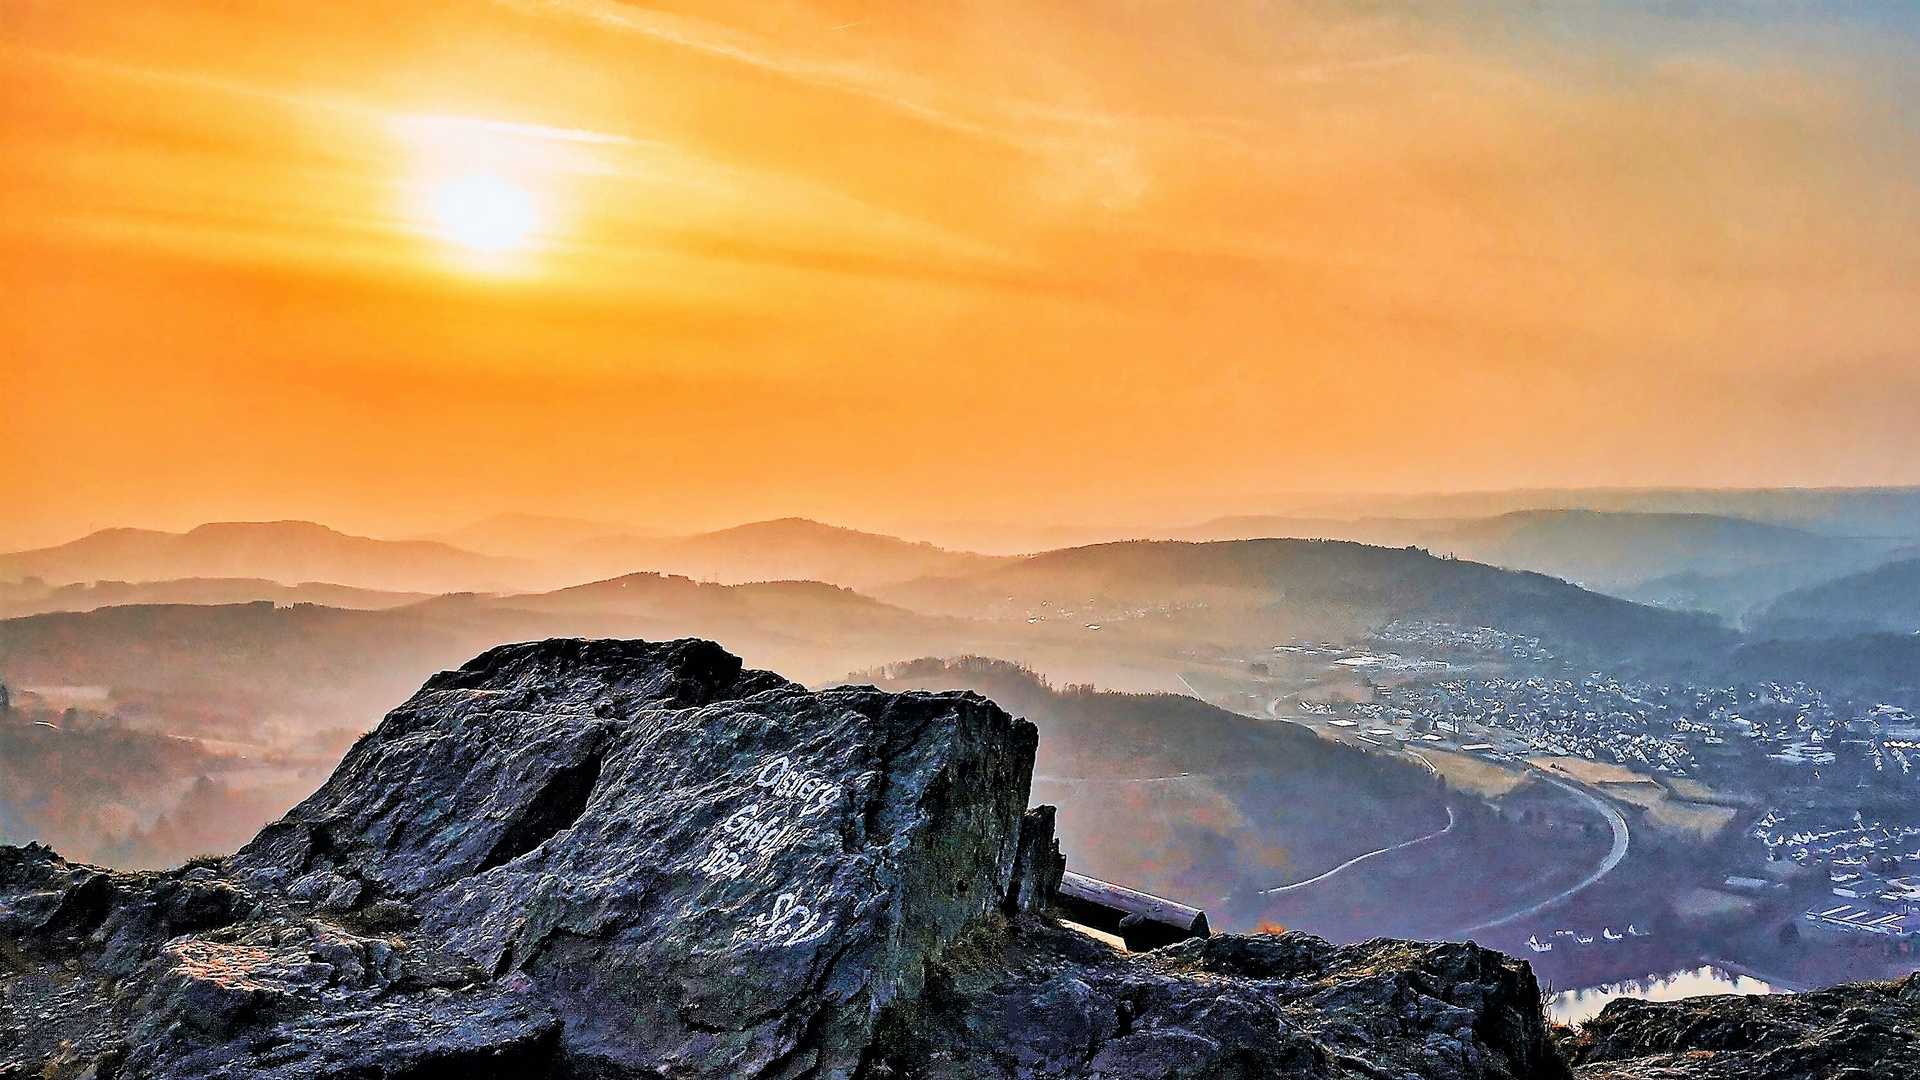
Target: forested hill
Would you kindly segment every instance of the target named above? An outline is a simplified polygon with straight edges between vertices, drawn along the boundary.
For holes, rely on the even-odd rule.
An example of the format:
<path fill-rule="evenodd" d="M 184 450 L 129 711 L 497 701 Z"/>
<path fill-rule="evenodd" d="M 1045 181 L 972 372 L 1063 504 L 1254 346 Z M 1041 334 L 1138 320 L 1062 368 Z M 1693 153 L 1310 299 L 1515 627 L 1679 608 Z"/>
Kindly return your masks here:
<path fill-rule="evenodd" d="M 1698 663 L 1721 657 L 1738 637 L 1708 616 L 1654 608 L 1588 591 L 1551 577 L 1436 556 L 1418 548 L 1384 548 L 1343 541 L 1261 539 L 1221 542 L 1129 541 L 1054 551 L 963 577 L 926 578 L 877 593 L 891 602 L 931 613 L 1005 619 L 1061 618 L 1115 632 L 1160 627 L 1214 638 L 1353 638 L 1400 620 L 1443 622 L 1538 637 L 1565 656 Z"/>

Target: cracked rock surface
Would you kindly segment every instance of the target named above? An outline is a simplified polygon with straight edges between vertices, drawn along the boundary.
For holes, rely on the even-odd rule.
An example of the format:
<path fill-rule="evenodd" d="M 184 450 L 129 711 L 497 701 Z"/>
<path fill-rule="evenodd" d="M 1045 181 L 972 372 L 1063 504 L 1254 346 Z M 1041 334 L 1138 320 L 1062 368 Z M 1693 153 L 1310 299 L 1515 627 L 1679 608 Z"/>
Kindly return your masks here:
<path fill-rule="evenodd" d="M 1377 942 L 1337 948 L 1305 935 L 1224 936 L 1125 955 L 1053 922 L 1043 902 L 1060 869 L 1047 811 L 1026 809 L 1036 736 L 1033 728 L 972 693 L 884 693 L 865 686 L 814 691 L 742 664 L 711 642 L 550 641 L 500 647 L 432 680 L 353 747 L 326 785 L 235 855 L 161 872 L 115 872 L 67 863 L 45 847 L 0 847 L 0 1079 L 263 1078 L 349 1080 L 892 1077 L 1409 1077 L 1561 1080 L 1568 1073 L 1550 1049 L 1528 966 L 1474 946 Z"/>

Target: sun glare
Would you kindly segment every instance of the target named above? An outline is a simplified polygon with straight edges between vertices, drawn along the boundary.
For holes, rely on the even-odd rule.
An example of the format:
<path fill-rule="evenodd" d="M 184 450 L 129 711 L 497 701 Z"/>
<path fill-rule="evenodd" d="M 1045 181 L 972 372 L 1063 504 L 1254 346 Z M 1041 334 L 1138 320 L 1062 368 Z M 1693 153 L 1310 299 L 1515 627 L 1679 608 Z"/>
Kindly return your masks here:
<path fill-rule="evenodd" d="M 523 245 L 533 225 L 532 202 L 523 190 L 492 175 L 472 174 L 451 180 L 438 190 L 435 205 L 436 215 L 448 238 L 467 247 L 484 251 L 506 251 Z"/>

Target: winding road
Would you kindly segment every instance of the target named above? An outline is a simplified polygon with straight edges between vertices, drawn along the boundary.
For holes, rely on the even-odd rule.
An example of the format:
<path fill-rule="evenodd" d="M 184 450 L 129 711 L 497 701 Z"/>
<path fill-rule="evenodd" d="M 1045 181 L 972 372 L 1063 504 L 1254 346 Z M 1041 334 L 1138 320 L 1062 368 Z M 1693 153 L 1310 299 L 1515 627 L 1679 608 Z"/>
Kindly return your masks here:
<path fill-rule="evenodd" d="M 1602 880 L 1623 861 L 1629 851 L 1630 832 L 1626 819 L 1614 806 L 1589 791 L 1551 776 L 1542 775 L 1542 779 L 1583 801 L 1606 819 L 1612 831 L 1612 842 L 1609 852 L 1596 869 L 1574 885 L 1547 898 L 1496 918 L 1468 927 L 1464 933 L 1501 927 L 1534 915 L 1568 899 Z M 1454 810 L 1448 807 L 1448 825 L 1441 830 L 1398 844 L 1367 852 L 1314 877 L 1287 885 L 1261 891 L 1261 895 L 1281 894 L 1323 881 L 1361 862 L 1419 844 L 1451 832 L 1455 823 Z M 1401 751 L 1418 760 L 1432 773 L 1438 772 L 1432 762 L 1410 748 Z M 1265 709 L 1269 716 L 1278 719 L 1277 708 L 1280 698 L 1267 701 Z M 1181 680 L 1192 691 L 1192 685 L 1181 676 Z"/>
<path fill-rule="evenodd" d="M 1323 881 L 1353 866 L 1375 857 L 1404 849 L 1442 836 L 1452 831 L 1456 821 L 1454 809 L 1447 806 L 1448 824 L 1442 829 L 1401 843 L 1367 852 L 1309 879 L 1283 886 L 1262 890 L 1260 895 L 1278 895 Z"/>
<path fill-rule="evenodd" d="M 1583 789 L 1543 774 L 1542 779 L 1585 801 L 1608 820 L 1613 832 L 1611 849 L 1598 868 L 1578 883 L 1548 898 L 1497 918 L 1466 928 L 1464 933 L 1500 927 L 1538 913 L 1571 897 L 1601 880 L 1621 862 L 1628 852 L 1630 836 L 1626 820 L 1612 805 Z"/>

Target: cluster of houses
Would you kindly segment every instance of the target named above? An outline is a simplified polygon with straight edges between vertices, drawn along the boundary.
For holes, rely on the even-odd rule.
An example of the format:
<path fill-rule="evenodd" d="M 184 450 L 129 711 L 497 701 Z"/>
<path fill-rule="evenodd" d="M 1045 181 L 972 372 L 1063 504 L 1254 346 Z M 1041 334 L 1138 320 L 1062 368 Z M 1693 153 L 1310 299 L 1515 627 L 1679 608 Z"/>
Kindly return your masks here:
<path fill-rule="evenodd" d="M 1787 863 L 1825 876 L 1831 901 L 1811 907 L 1802 914 L 1802 931 L 1834 936 L 1861 943 L 1887 943 L 1909 947 L 1920 938 L 1920 872 L 1920 826 L 1865 821 L 1857 812 L 1852 821 L 1836 826 L 1810 816 L 1808 810 L 1791 813 L 1775 809 L 1757 820 L 1751 834 L 1766 848 L 1770 863 Z"/>
<path fill-rule="evenodd" d="M 1766 791 L 1780 779 L 1768 769 L 1805 768 L 1824 785 L 1920 783 L 1920 722 L 1899 706 L 1837 704 L 1806 683 L 1762 683 L 1726 687 L 1662 686 L 1595 673 L 1583 677 L 1475 675 L 1446 671 L 1380 681 L 1374 700 L 1342 709 L 1361 727 L 1379 727 L 1403 740 L 1435 732 L 1462 747 L 1511 756 L 1540 755 L 1580 757 L 1648 773 L 1701 778 L 1733 791 Z M 1422 661 L 1352 650 L 1329 661 L 1351 669 L 1419 675 Z M 1526 649 L 1525 640 L 1484 629 L 1485 645 Z"/>
<path fill-rule="evenodd" d="M 1300 702 L 1301 711 L 1361 742 L 1414 750 L 1426 744 L 1505 760 L 1540 755 L 1583 758 L 1644 773 L 1689 778 L 1761 806 L 1791 791 L 1791 811 L 1771 810 L 1754 823 L 1750 834 L 1766 851 L 1762 870 L 1727 877 L 1722 892 L 1773 894 L 1797 880 L 1793 895 L 1803 895 L 1812 874 L 1824 877 L 1826 902 L 1808 905 L 1793 923 L 1801 933 L 1906 950 L 1920 949 L 1920 790 L 1920 724 L 1912 714 L 1896 704 L 1841 702 L 1804 683 L 1759 682 L 1725 686 L 1661 686 L 1599 674 L 1573 675 L 1551 658 L 1537 641 L 1489 629 L 1404 623 L 1387 628 L 1364 650 L 1327 643 L 1282 645 L 1275 654 L 1306 658 L 1371 677 L 1372 701 Z M 1853 808 L 1911 797 L 1911 822 L 1862 822 Z M 1614 940 L 1612 934 L 1553 933 L 1528 943 L 1537 950 Z"/>
<path fill-rule="evenodd" d="M 1384 647 L 1393 648 L 1430 658 L 1452 657 L 1464 660 L 1489 658 L 1508 661 L 1544 663 L 1556 660 L 1537 637 L 1520 635 L 1487 627 L 1466 627 L 1459 624 L 1402 620 L 1390 624 L 1374 634 L 1374 639 Z"/>
<path fill-rule="evenodd" d="M 1467 737 L 1463 750 L 1475 745 L 1472 736 L 1504 753 L 1581 757 L 1648 771 L 1684 776 L 1698 771 L 1695 746 L 1713 734 L 1711 729 L 1672 707 L 1664 692 L 1644 685 L 1630 685 L 1600 674 L 1581 679 L 1489 677 L 1403 684 L 1381 690 L 1379 708 L 1383 715 L 1406 721 L 1416 728 Z"/>
<path fill-rule="evenodd" d="M 1550 755 L 1621 765 L 1636 772 L 1693 778 L 1758 801 L 1783 791 L 1899 794 L 1920 782 L 1920 721 L 1899 705 L 1837 702 L 1808 684 L 1767 682 L 1730 686 L 1659 686 L 1595 673 L 1580 677 L 1509 664 L 1510 675 L 1459 661 L 1463 648 L 1533 660 L 1539 644 L 1494 631 L 1397 624 L 1369 650 L 1327 651 L 1326 663 L 1379 675 L 1373 701 L 1307 707 L 1360 741 L 1415 749 L 1423 743 L 1498 758 Z M 1735 873 L 1722 886 L 1726 892 L 1771 893 L 1786 888 L 1784 878 L 1825 875 L 1829 901 L 1808 906 L 1794 924 L 1804 934 L 1910 950 L 1920 946 L 1920 792 L 1915 792 L 1913 824 L 1850 821 L 1852 799 L 1820 799 L 1790 813 L 1772 810 L 1753 824 L 1751 836 L 1766 849 L 1766 874 L 1749 878 Z M 1439 671 L 1383 649 L 1390 639 L 1395 648 L 1426 659 L 1431 649 L 1452 655 L 1456 663 Z M 1535 938 L 1536 949 L 1610 939 L 1572 933 Z"/>
<path fill-rule="evenodd" d="M 1912 777 L 1920 763 L 1920 726 L 1906 709 L 1884 703 L 1867 706 L 1836 706 L 1817 690 L 1802 684 L 1770 684 L 1746 690 L 1744 698 L 1734 689 L 1715 691 L 1708 722 L 1729 739 L 1742 739 L 1774 762 L 1797 767 L 1844 766 L 1890 779 Z"/>
<path fill-rule="evenodd" d="M 1650 773 L 1705 779 L 1733 791 L 1763 791 L 1778 783 L 1768 768 L 1809 769 L 1808 778 L 1833 783 L 1920 783 L 1920 722 L 1898 705 L 1836 703 L 1806 683 L 1765 682 L 1719 687 L 1663 686 L 1596 673 L 1568 676 L 1534 637 L 1440 623 L 1396 622 L 1375 635 L 1370 651 L 1328 642 L 1274 645 L 1275 656 L 1315 660 L 1374 679 L 1374 700 L 1333 706 L 1303 702 L 1303 711 L 1344 719 L 1362 741 L 1383 744 L 1427 741 L 1500 756 L 1549 755 L 1579 757 Z M 1491 658 L 1516 674 L 1494 673 L 1477 661 Z"/>

